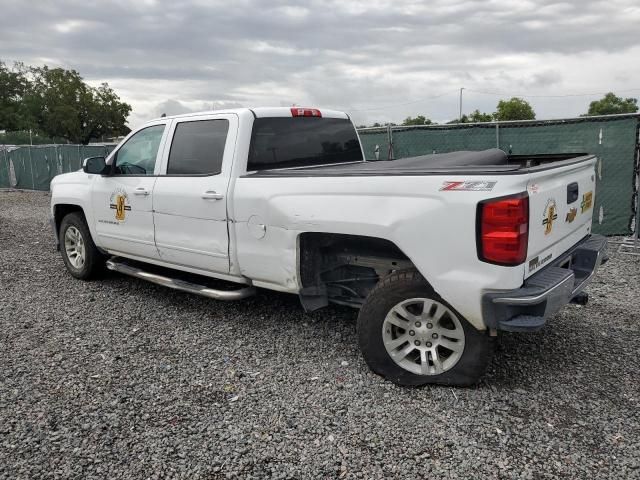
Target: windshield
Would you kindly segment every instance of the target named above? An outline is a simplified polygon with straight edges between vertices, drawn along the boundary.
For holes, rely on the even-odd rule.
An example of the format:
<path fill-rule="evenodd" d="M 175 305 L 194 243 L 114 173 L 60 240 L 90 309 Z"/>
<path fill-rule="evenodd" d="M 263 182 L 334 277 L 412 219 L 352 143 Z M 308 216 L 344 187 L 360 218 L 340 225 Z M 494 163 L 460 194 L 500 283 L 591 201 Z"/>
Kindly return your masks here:
<path fill-rule="evenodd" d="M 255 118 L 253 129 L 247 169 L 248 171 L 290 167 L 308 166 L 362 161 L 363 157 L 356 131 L 351 122 L 345 119 L 306 117 L 279 117 L 275 118 Z"/>

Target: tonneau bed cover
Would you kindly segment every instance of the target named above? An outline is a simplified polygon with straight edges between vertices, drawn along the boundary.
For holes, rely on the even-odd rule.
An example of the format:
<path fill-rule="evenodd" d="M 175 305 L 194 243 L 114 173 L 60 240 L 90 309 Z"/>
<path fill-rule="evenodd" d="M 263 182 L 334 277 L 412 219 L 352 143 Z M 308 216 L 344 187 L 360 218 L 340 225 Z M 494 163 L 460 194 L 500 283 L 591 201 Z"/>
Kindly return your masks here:
<path fill-rule="evenodd" d="M 537 161 L 537 155 L 523 156 L 509 156 L 502 150 L 496 148 L 480 151 L 460 151 L 441 154 L 434 154 L 403 158 L 395 160 L 375 161 L 368 161 L 340 164 L 300 167 L 266 170 L 250 173 L 251 176 L 367 176 L 390 175 L 424 175 L 450 173 L 466 173 L 471 174 L 494 173 L 523 173 L 532 168 L 542 169 L 551 166 L 551 160 L 554 165 L 565 164 L 584 160 L 585 154 L 569 154 L 554 157 L 540 156 L 541 161 Z"/>

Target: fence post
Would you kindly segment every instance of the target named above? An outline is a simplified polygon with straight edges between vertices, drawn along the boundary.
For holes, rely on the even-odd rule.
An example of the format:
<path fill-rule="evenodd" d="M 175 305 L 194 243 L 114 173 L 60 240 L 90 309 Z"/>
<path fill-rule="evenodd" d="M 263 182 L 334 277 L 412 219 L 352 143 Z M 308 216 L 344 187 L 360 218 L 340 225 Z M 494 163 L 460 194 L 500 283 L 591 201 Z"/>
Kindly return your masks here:
<path fill-rule="evenodd" d="M 391 125 L 387 125 L 388 145 L 388 160 L 394 160 L 394 159 L 393 138 Z"/>
<path fill-rule="evenodd" d="M 3 147 L 2 153 L 3 151 L 3 156 L 5 161 L 4 163 L 4 167 L 6 170 L 6 175 L 8 186 L 10 189 L 11 187 L 11 180 L 9 164 L 7 149 Z"/>
<path fill-rule="evenodd" d="M 499 129 L 499 124 L 500 123 L 496 122 L 496 148 L 500 148 L 500 144 Z"/>
<path fill-rule="evenodd" d="M 31 153 L 32 146 L 30 146 L 28 147 L 29 151 L 29 158 L 31 173 L 32 186 L 32 190 L 35 190 L 35 182 L 33 168 L 32 151 Z"/>
<path fill-rule="evenodd" d="M 634 238 L 633 245 L 634 249 L 640 248 L 639 241 L 640 243 L 640 145 L 637 145 L 636 152 L 636 160 L 634 168 L 634 185 L 632 199 L 635 197 L 635 205 L 632 200 L 632 217 L 635 212 L 635 219 L 629 222 L 631 228 L 632 221 L 636 221 L 633 227 Z"/>
<path fill-rule="evenodd" d="M 26 166 L 24 156 L 22 156 L 21 154 L 20 159 L 22 163 L 22 172 L 25 173 L 26 173 Z M 18 188 L 18 176 L 16 172 L 16 188 Z M 15 170 L 15 166 L 14 164 L 14 168 Z"/>

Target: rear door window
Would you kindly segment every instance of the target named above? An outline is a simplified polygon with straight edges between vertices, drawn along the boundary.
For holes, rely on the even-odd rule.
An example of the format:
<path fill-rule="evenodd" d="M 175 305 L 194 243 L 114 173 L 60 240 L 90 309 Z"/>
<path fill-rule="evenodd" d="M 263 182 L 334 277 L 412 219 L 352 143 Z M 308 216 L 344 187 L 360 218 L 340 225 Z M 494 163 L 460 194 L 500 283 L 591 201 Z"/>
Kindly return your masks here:
<path fill-rule="evenodd" d="M 306 117 L 278 117 L 276 118 L 258 118 L 254 120 L 250 150 L 247 167 L 248 171 L 290 167 L 321 165 L 359 161 L 363 160 L 362 153 L 356 131 L 351 121 L 345 119 Z"/>
<path fill-rule="evenodd" d="M 175 129 L 168 160 L 167 175 L 215 175 L 221 172 L 222 163 L 225 145 L 229 127 L 229 122 L 225 119 L 213 119 L 178 123 Z"/>

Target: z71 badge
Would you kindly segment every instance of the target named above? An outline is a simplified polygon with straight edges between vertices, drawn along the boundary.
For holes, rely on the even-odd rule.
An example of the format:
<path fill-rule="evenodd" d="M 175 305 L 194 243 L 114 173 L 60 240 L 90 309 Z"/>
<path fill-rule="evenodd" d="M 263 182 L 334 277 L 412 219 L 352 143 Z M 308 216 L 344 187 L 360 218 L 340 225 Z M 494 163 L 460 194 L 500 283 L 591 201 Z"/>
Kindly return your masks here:
<path fill-rule="evenodd" d="M 493 190 L 494 186 L 496 185 L 497 181 L 444 181 L 439 191 L 489 191 Z"/>
<path fill-rule="evenodd" d="M 124 221 L 126 216 L 126 211 L 130 211 L 131 209 L 126 191 L 122 190 L 119 190 L 111 194 L 110 201 L 110 208 L 115 210 L 115 219 L 119 221 Z"/>
<path fill-rule="evenodd" d="M 546 206 L 544 211 L 542 225 L 545 227 L 544 234 L 547 235 L 551 233 L 553 226 L 553 222 L 558 218 L 557 212 L 557 208 L 556 203 L 554 199 L 549 199 Z"/>

